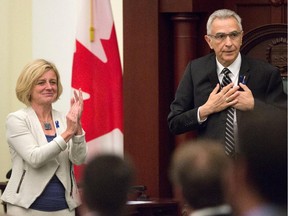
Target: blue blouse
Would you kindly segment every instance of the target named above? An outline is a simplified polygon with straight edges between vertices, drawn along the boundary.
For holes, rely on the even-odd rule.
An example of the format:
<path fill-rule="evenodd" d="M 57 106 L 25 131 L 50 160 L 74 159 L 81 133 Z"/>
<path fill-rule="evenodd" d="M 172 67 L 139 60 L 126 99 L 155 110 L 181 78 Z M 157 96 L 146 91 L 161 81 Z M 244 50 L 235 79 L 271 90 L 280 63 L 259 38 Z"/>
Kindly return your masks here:
<path fill-rule="evenodd" d="M 30 207 L 31 209 L 35 209 L 35 210 L 52 212 L 53 211 L 57 211 L 65 209 L 69 208 L 68 207 L 65 197 L 65 189 L 64 187 L 56 175 L 54 175 L 47 185 L 46 187 L 39 197 L 34 201 Z M 48 135 L 46 135 L 47 141 L 49 142 L 53 140 L 56 136 L 56 135 L 52 136 Z"/>

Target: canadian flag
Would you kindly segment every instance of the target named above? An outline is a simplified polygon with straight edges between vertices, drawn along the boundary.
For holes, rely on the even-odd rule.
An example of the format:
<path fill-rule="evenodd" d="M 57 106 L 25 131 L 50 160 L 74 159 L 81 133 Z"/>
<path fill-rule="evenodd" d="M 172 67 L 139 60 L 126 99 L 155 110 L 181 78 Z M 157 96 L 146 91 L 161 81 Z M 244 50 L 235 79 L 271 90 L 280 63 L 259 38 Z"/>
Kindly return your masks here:
<path fill-rule="evenodd" d="M 122 95 L 122 72 L 116 35 L 110 2 L 110 0 L 79 0 L 77 9 L 78 11 L 76 37 L 76 49 L 74 54 L 72 74 L 72 89 L 82 89 L 84 98 L 84 109 L 82 117 L 82 126 L 86 133 L 86 139 L 88 147 L 88 153 L 87 162 L 93 156 L 100 153 L 108 152 L 123 155 L 123 118 Z M 75 166 L 75 175 L 78 181 L 81 177 L 81 172 L 83 167 L 79 166 Z"/>

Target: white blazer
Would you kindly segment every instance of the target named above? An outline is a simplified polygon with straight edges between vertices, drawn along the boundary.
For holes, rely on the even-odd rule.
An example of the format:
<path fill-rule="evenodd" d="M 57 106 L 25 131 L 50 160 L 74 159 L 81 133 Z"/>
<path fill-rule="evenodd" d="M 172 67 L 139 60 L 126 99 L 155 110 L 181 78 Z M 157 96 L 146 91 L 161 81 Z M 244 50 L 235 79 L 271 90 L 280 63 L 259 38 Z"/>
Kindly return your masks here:
<path fill-rule="evenodd" d="M 84 162 L 87 154 L 87 148 L 85 138 L 85 132 L 79 136 L 75 136 L 67 143 L 60 135 L 66 128 L 66 117 L 56 110 L 52 111 L 53 122 L 54 122 L 57 136 L 54 140 L 48 143 L 39 120 L 35 112 L 30 106 L 9 114 L 6 121 L 6 135 L 12 160 L 12 175 L 1 198 L 5 202 L 26 208 L 28 208 L 42 192 L 51 178 L 56 174 L 59 179 L 65 188 L 65 197 L 70 210 L 74 209 L 81 204 L 78 190 L 74 176 L 73 164 L 79 165 Z"/>

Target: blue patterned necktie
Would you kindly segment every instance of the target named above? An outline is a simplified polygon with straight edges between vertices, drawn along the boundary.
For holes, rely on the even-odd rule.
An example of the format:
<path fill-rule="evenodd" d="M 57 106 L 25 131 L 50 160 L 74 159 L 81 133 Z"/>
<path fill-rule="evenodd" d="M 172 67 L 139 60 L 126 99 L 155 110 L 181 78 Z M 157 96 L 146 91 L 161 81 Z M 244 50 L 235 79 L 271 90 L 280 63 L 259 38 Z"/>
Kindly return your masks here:
<path fill-rule="evenodd" d="M 234 156 L 235 150 L 234 131 L 234 125 L 233 121 L 234 117 L 234 113 L 235 109 L 233 107 L 229 107 L 230 108 L 227 108 L 226 124 L 225 131 L 225 153 L 229 156 Z M 225 74 L 224 75 L 221 86 L 223 87 L 227 85 L 232 82 L 230 76 L 229 78 L 229 74 L 232 72 L 227 68 L 224 68 L 221 73 Z"/>

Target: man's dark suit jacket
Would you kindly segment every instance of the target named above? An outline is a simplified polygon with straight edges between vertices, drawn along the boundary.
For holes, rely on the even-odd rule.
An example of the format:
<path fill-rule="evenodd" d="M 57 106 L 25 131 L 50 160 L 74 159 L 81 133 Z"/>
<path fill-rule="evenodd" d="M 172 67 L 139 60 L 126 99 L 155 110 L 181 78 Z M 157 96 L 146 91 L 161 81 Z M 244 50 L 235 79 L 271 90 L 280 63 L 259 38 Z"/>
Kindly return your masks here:
<path fill-rule="evenodd" d="M 197 109 L 206 102 L 210 94 L 219 82 L 217 73 L 216 58 L 214 52 L 205 56 L 190 62 L 186 68 L 185 72 L 176 92 L 175 98 L 170 107 L 171 110 L 168 116 L 168 122 L 171 133 L 180 134 L 193 130 L 198 132 L 198 136 L 218 140 L 224 143 L 224 137 L 226 113 L 225 110 L 221 112 L 210 115 L 204 123 L 199 124 L 197 120 Z M 239 75 L 239 80 L 243 80 L 245 76 L 245 83 L 249 88 L 251 90 L 255 100 L 255 104 L 254 111 L 256 111 L 266 104 L 274 105 L 283 108 L 287 107 L 287 96 L 283 90 L 283 85 L 281 76 L 277 68 L 263 61 L 252 59 L 241 55 L 242 59 Z M 237 120 L 238 126 L 245 123 L 245 117 L 252 113 L 251 111 L 242 111 L 236 110 Z"/>

